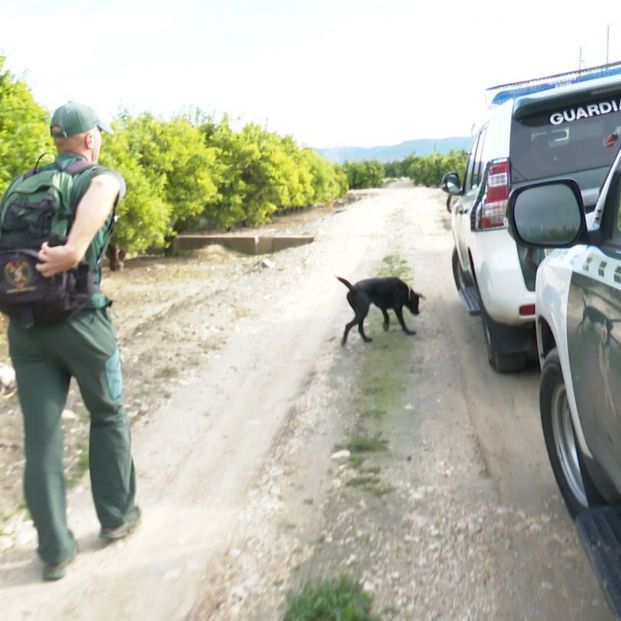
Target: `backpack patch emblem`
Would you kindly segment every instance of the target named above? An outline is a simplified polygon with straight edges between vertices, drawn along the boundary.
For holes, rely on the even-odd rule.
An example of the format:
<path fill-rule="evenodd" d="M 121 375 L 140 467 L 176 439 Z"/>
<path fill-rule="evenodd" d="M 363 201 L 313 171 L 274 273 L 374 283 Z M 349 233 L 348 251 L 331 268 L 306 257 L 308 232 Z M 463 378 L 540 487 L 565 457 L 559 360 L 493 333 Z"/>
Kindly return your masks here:
<path fill-rule="evenodd" d="M 4 274 L 6 281 L 14 287 L 6 293 L 14 293 L 21 292 L 33 289 L 33 287 L 28 287 L 32 280 L 33 274 L 32 269 L 29 263 L 26 259 L 9 260 L 5 265 Z"/>

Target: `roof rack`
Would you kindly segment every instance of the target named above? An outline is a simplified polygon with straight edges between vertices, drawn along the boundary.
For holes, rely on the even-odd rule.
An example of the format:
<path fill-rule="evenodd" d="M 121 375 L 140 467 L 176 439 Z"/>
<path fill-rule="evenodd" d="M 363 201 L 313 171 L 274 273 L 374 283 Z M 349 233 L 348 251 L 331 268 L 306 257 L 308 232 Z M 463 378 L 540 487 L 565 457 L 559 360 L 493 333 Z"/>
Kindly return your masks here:
<path fill-rule="evenodd" d="M 567 85 L 621 74 L 621 61 L 592 67 L 523 81 L 499 85 L 485 89 L 486 102 L 489 107 L 501 104 L 511 99 Z"/>

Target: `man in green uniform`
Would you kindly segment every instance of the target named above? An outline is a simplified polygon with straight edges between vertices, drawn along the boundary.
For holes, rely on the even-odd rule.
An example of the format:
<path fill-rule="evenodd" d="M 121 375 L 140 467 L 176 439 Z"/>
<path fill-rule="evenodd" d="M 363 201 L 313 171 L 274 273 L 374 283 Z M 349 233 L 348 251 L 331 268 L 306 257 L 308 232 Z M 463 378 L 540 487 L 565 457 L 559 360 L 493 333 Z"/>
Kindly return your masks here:
<path fill-rule="evenodd" d="M 101 527 L 100 536 L 107 541 L 119 539 L 133 531 L 140 521 L 141 513 L 135 502 L 135 472 L 131 452 L 129 421 L 123 405 L 121 369 L 116 334 L 107 313 L 110 301 L 98 290 L 86 306 L 65 320 L 54 324 L 26 326 L 16 319 L 10 319 L 8 331 L 9 351 L 16 373 L 18 393 L 24 421 L 26 461 L 24 483 L 26 501 L 38 533 L 38 553 L 45 565 L 43 575 L 47 581 L 64 577 L 66 565 L 75 559 L 77 544 L 67 524 L 65 483 L 63 473 L 63 446 L 61 414 L 65 405 L 71 378 L 75 378 L 90 416 L 89 467 L 94 504 Z M 46 278 L 73 268 L 84 259 L 94 271 L 97 284 L 102 276 L 99 263 L 115 205 L 125 192 L 124 180 L 116 171 L 96 165 L 100 153 L 103 129 L 109 131 L 90 107 L 70 101 L 53 112 L 51 131 L 58 153 L 54 165 L 63 168 L 81 159 L 95 164 L 75 177 L 69 203 L 75 210 L 75 219 L 64 245 L 42 245 L 39 251 L 37 269 Z"/>

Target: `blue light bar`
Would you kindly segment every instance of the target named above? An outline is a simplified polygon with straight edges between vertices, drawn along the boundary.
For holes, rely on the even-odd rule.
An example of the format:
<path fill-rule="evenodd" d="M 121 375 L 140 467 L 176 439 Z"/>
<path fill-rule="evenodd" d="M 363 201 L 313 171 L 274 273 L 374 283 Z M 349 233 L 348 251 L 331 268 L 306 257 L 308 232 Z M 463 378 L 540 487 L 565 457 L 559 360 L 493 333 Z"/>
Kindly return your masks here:
<path fill-rule="evenodd" d="M 617 75 L 621 75 L 621 60 L 617 62 L 574 71 L 556 74 L 540 78 L 490 87 L 484 90 L 488 106 L 498 105 L 515 98 L 563 86 Z"/>

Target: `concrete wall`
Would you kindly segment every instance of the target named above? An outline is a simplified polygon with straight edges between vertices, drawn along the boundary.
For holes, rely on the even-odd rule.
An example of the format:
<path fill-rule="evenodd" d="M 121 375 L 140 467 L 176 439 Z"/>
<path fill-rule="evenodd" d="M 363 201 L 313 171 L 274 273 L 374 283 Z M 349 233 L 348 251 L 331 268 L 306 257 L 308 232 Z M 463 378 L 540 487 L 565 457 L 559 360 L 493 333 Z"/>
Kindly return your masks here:
<path fill-rule="evenodd" d="M 232 250 L 248 254 L 270 254 L 291 247 L 295 247 L 310 243 L 315 239 L 310 236 L 257 236 L 183 234 L 175 238 L 173 245 L 174 251 L 186 251 L 198 249 L 210 245 L 217 244 Z"/>

